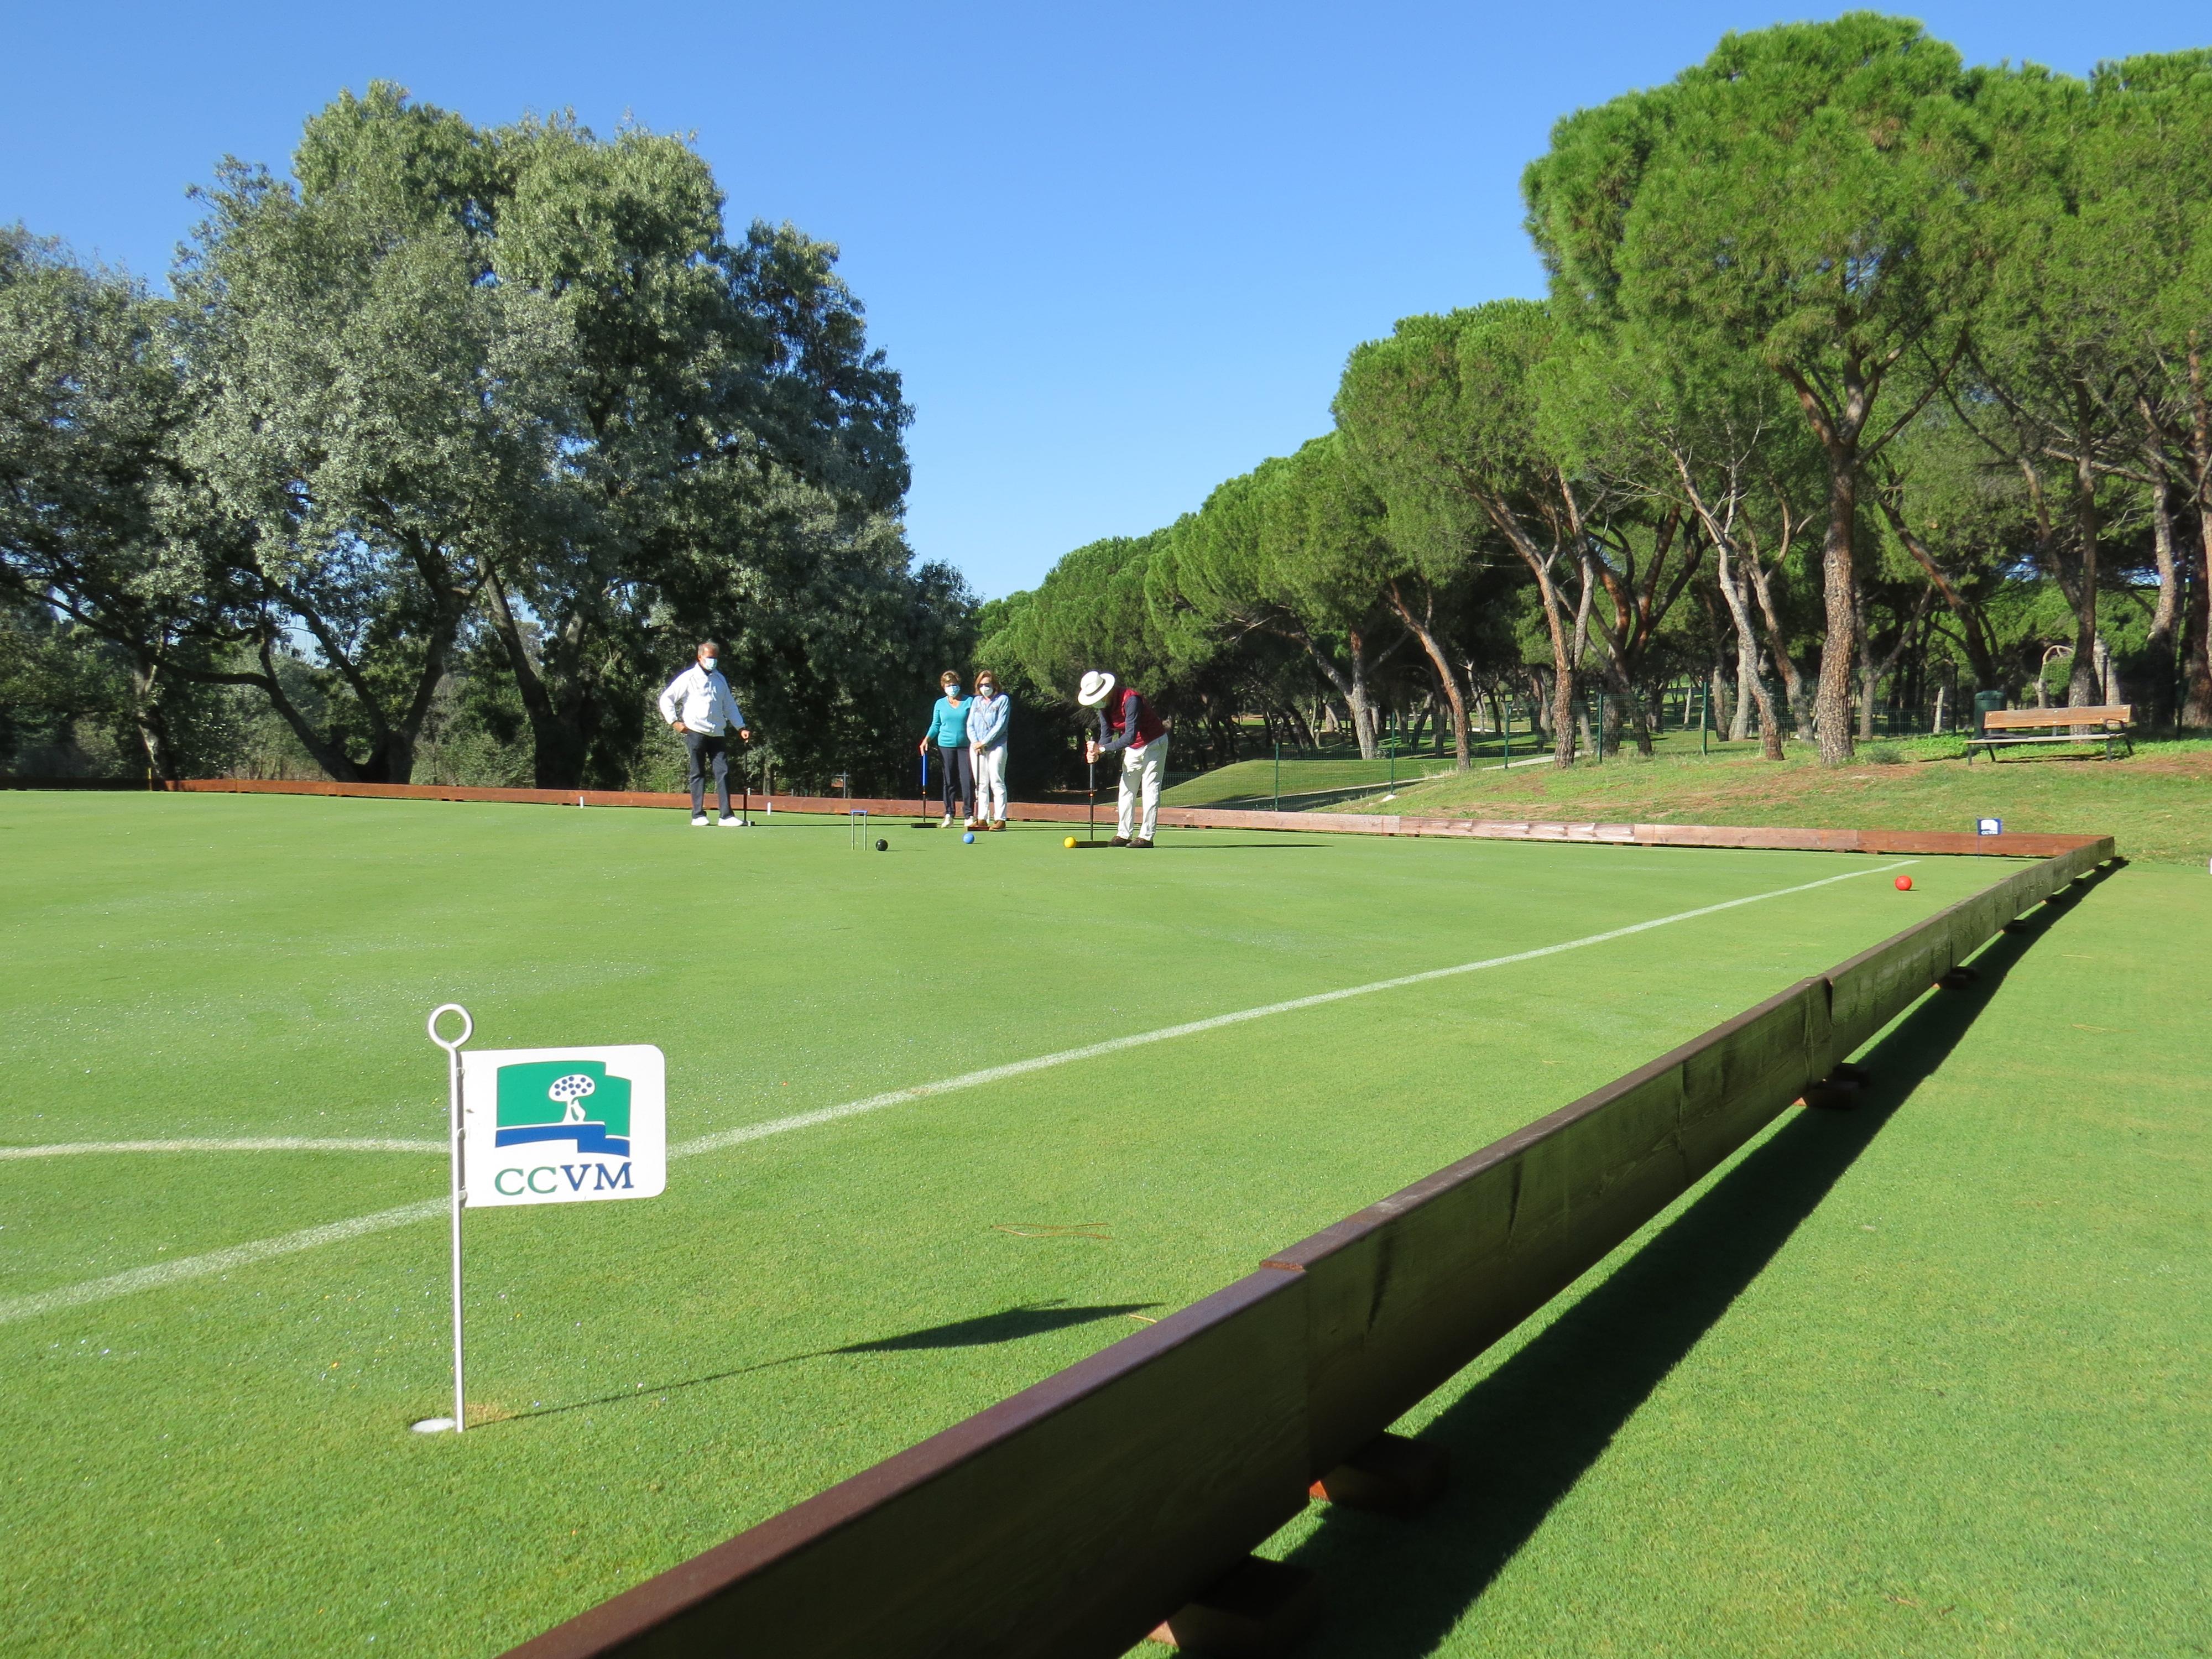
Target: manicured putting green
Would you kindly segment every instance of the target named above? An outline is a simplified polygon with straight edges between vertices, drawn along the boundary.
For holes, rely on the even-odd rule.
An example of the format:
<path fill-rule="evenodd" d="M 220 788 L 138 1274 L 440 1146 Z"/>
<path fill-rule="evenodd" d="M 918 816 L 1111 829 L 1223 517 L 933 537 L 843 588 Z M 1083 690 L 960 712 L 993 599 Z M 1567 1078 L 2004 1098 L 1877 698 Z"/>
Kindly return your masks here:
<path fill-rule="evenodd" d="M 263 798 L 0 795 L 0 921 L 11 970 L 0 991 L 12 1143 L 419 1142 L 426 1150 L 181 1150 L 0 1158 L 0 1334 L 22 1380 L 5 1395 L 17 1528 L 4 1574 L 19 1650 L 295 1652 L 342 1646 L 478 1655 L 537 1631 L 1211 1291 L 1267 1254 L 1987 883 L 1995 861 L 1921 860 L 1910 894 L 1889 886 L 1895 860 L 1170 831 L 1154 857 L 1066 860 L 1057 825 L 983 837 L 898 827 L 883 856 L 854 846 L 847 821 L 777 817 L 744 833 L 694 833 L 680 813 Z M 647 1041 L 667 1052 L 673 1164 L 665 1198 L 584 1209 L 487 1211 L 469 1219 L 472 1395 L 487 1419 L 459 1439 L 407 1432 L 447 1398 L 442 1064 L 421 1022 L 445 1000 L 469 1006 L 482 1047 Z"/>

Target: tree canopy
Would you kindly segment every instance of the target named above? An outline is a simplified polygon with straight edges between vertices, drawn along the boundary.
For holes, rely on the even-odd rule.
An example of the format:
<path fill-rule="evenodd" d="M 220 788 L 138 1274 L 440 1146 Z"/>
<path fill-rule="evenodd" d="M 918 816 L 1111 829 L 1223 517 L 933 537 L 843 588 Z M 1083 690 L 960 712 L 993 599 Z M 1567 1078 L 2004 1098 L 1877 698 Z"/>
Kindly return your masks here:
<path fill-rule="evenodd" d="M 456 677 L 468 678 L 544 786 L 622 783 L 650 759 L 649 694 L 706 634 L 726 637 L 731 672 L 784 767 L 887 771 L 899 709 L 969 636 L 973 610 L 955 573 L 913 562 L 898 522 L 908 477 L 900 380 L 867 342 L 860 305 L 835 274 L 836 249 L 788 226 L 726 229 L 722 190 L 688 143 L 632 126 L 604 141 L 567 116 L 483 129 L 377 82 L 310 118 L 286 177 L 228 159 L 201 195 L 207 210 L 161 299 L 18 233 L 0 250 L 1 344 L 27 371 L 0 443 L 21 503 L 0 550 L 14 602 L 52 606 L 126 655 L 139 679 L 149 763 L 170 770 L 157 736 L 165 686 L 223 687 L 264 702 L 319 769 L 337 778 L 406 781 Z M 90 447 L 112 487 L 65 515 L 29 507 L 44 494 L 84 494 Z M 88 426 L 88 394 L 114 413 Z"/>
<path fill-rule="evenodd" d="M 2127 58 L 2077 79 L 2033 66 L 1976 68 L 1911 20 L 1857 13 L 1729 36 L 1673 81 L 1566 115 L 1522 177 L 1528 228 L 1549 276 L 1547 294 L 1412 318 L 1349 353 L 1325 435 L 1223 486 L 1170 533 L 1146 585 L 1153 627 L 1201 635 L 1152 667 L 1171 700 L 1190 664 L 1223 682 L 1234 659 L 1269 726 L 1296 707 L 1364 729 L 1377 707 L 1433 710 L 1467 764 L 1470 726 L 1513 689 L 1534 706 L 1559 764 L 1618 735 L 1646 745 L 1661 703 L 1692 679 L 1710 684 L 1724 728 L 1778 758 L 1800 740 L 1837 764 L 1883 720 L 1959 720 L 1960 700 L 1978 689 L 2083 703 L 2133 698 L 2153 720 L 2212 726 L 2205 593 L 2212 589 L 2212 447 L 2203 358 L 2212 315 L 2212 52 Z M 1068 667 L 1110 659 L 1129 627 L 1085 616 L 1084 593 L 1051 580 L 1019 601 L 1027 629 L 1051 632 Z M 1404 647 L 1379 693 L 1349 672 Z M 1290 641 L 1300 652 L 1264 665 L 1263 640 Z"/>

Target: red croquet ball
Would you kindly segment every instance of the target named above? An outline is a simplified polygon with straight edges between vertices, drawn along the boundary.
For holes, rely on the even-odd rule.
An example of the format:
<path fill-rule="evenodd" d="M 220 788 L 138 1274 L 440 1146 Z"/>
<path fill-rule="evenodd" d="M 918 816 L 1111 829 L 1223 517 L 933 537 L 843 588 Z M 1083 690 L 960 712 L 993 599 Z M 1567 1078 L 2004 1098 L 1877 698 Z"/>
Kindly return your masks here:
<path fill-rule="evenodd" d="M 1912 878 L 1906 875 L 1900 875 L 1895 878 L 1894 885 L 1899 891 L 1911 890 L 1913 885 Z"/>

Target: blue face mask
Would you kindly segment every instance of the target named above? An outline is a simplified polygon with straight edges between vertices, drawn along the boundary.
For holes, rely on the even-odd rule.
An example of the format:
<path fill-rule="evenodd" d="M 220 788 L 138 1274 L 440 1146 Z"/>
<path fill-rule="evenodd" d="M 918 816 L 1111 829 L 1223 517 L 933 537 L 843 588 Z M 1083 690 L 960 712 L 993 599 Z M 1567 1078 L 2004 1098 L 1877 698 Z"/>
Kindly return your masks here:
<path fill-rule="evenodd" d="M 711 655 L 700 659 L 702 669 L 707 672 L 711 672 L 715 670 L 718 659 Z"/>
<path fill-rule="evenodd" d="M 948 699 L 957 700 L 961 694 L 961 687 L 957 682 L 947 684 L 945 688 L 945 695 Z"/>

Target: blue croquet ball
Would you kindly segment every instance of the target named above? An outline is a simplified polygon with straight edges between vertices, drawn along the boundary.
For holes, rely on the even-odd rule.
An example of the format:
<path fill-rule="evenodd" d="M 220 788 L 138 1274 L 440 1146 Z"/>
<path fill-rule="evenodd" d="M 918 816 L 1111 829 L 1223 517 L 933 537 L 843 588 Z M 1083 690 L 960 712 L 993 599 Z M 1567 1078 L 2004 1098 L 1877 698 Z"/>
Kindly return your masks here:
<path fill-rule="evenodd" d="M 963 833 L 963 844 L 972 844 L 975 840 L 975 834 L 971 831 Z"/>

